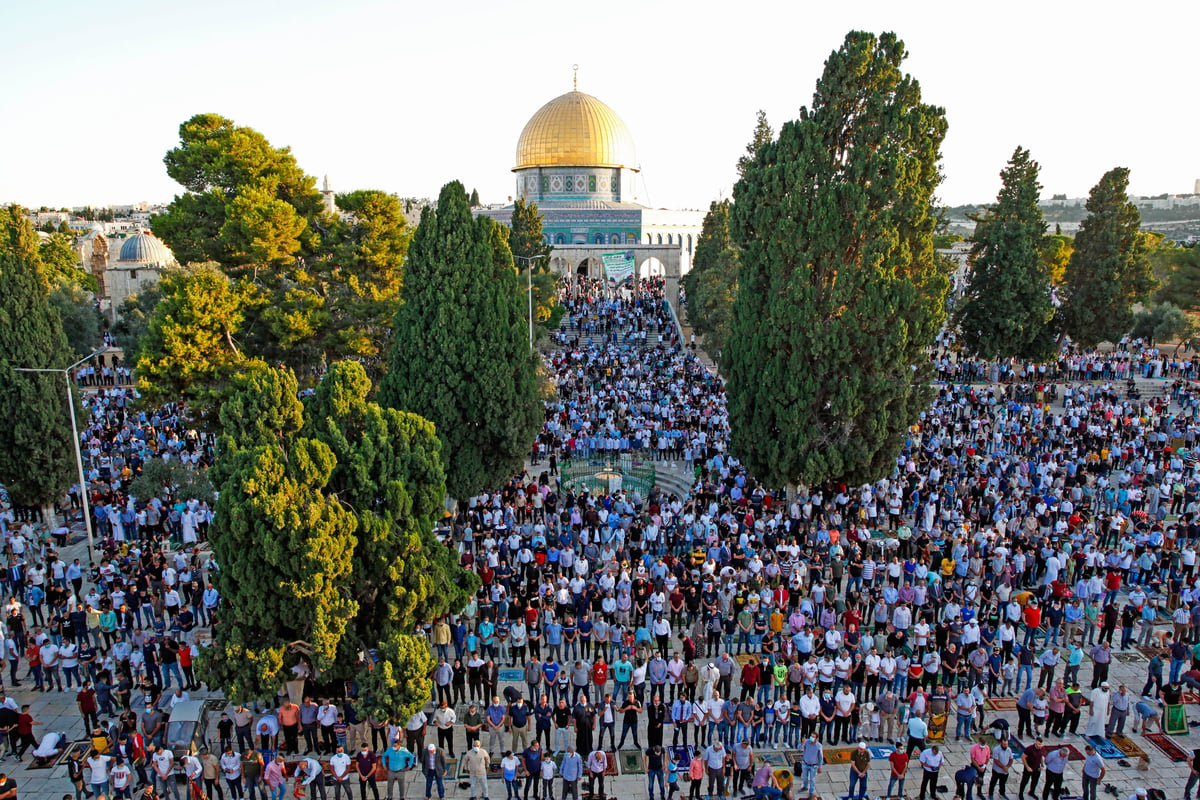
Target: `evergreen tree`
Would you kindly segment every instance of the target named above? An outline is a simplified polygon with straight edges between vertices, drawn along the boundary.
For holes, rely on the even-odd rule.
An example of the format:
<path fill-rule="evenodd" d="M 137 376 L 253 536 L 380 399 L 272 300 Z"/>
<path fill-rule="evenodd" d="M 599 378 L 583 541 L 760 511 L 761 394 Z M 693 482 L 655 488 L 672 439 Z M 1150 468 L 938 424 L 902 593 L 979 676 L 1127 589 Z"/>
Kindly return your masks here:
<path fill-rule="evenodd" d="M 410 246 L 401 306 L 395 317 L 389 372 L 381 384 L 381 397 L 385 405 L 419 414 L 434 422 L 442 444 L 449 493 L 462 500 L 498 483 L 520 470 L 540 419 L 534 358 L 527 344 L 525 304 L 504 232 L 486 217 L 472 219 L 465 189 L 456 181 L 442 188 L 436 208 L 426 208 Z"/>
<path fill-rule="evenodd" d="M 739 252 L 730 229 L 732 203 L 728 200 L 712 202 L 703 222 L 691 269 L 683 279 L 687 300 L 687 317 L 695 331 L 703 337 L 705 350 L 715 359 L 720 360 L 727 340 L 733 303 L 737 293 Z"/>
<path fill-rule="evenodd" d="M 473 189 L 471 193 L 470 200 L 470 205 L 472 208 L 476 208 L 480 206 L 480 197 L 477 189 Z"/>
<path fill-rule="evenodd" d="M 739 158 L 737 166 L 739 177 L 744 177 L 747 169 L 753 164 L 760 149 L 774 139 L 774 134 L 764 110 L 758 110 L 756 120 L 756 125 L 751 140 L 746 147 L 746 154 Z"/>
<path fill-rule="evenodd" d="M 767 484 L 871 481 L 889 472 L 906 432 L 930 401 L 927 348 L 941 325 L 948 281 L 933 252 L 933 193 L 939 182 L 939 148 L 947 127 L 942 110 L 922 102 L 918 81 L 900 70 L 906 50 L 894 34 L 851 33 L 827 61 L 810 108 L 802 108 L 800 119 L 784 124 L 777 139 L 761 146 L 734 189 L 733 231 L 741 252 L 738 286 L 723 365 L 727 378 L 733 452 Z"/>
<path fill-rule="evenodd" d="M 454 552 L 438 541 L 431 530 L 442 511 L 445 488 L 438 437 L 430 421 L 367 401 L 372 386 L 363 367 L 354 361 L 335 363 L 302 408 L 295 379 L 287 370 L 260 369 L 250 374 L 223 410 L 219 453 L 212 474 L 221 488 L 212 533 L 225 606 L 220 617 L 218 643 L 204 663 L 205 673 L 239 699 L 269 698 L 292 664 L 304 658 L 327 679 L 358 680 L 367 713 L 402 720 L 424 704 L 431 692 L 429 644 L 415 634 L 422 622 L 461 610 L 479 583 L 458 565 Z"/>
<path fill-rule="evenodd" d="M 360 608 L 343 643 L 343 664 L 353 664 L 356 650 L 371 648 L 381 651 L 380 661 L 362 682 L 369 712 L 393 719 L 404 718 L 427 699 L 431 690 L 429 674 L 433 666 L 427 642 L 413 634 L 422 623 L 462 610 L 479 582 L 475 576 L 459 567 L 453 551 L 438 541 L 431 531 L 444 508 L 445 476 L 440 460 L 441 444 L 431 422 L 414 414 L 385 408 L 366 400 L 372 386 L 362 365 L 350 361 L 336 363 L 317 388 L 305 411 L 311 436 L 328 444 L 338 460 L 327 489 L 356 511 L 358 528 L 349 593 Z"/>
<path fill-rule="evenodd" d="M 86 356 L 96 350 L 100 344 L 104 319 L 96 307 L 93 297 L 76 283 L 63 280 L 59 280 L 51 289 L 48 298 L 50 305 L 58 312 L 72 355 L 72 361 Z"/>
<path fill-rule="evenodd" d="M 321 251 L 330 255 L 316 261 L 312 268 L 325 299 L 330 316 L 325 352 L 373 359 L 386 354 L 392 320 L 399 306 L 404 263 L 412 233 L 397 197 L 378 190 L 359 190 L 338 196 L 336 205 L 345 215 L 328 223 Z"/>
<path fill-rule="evenodd" d="M 290 367 L 305 380 L 323 372 L 323 366 L 348 356 L 375 359 L 386 350 L 391 320 L 397 307 L 409 234 L 397 198 L 378 191 L 362 190 L 338 197 L 339 214 L 327 215 L 315 178 L 303 172 L 288 148 L 276 148 L 260 133 L 216 114 L 198 114 L 180 126 L 180 144 L 164 157 L 168 174 L 187 190 L 151 221 L 154 230 L 173 250 L 180 263 L 212 262 L 241 283 L 247 295 L 241 348 L 250 356 Z"/>
<path fill-rule="evenodd" d="M 356 525 L 354 514 L 325 489 L 337 461 L 328 445 L 302 435 L 303 411 L 295 378 L 290 372 L 263 368 L 248 374 L 241 389 L 221 408 L 220 454 L 211 472 L 220 488 L 210 535 L 214 557 L 220 566 L 215 582 L 226 608 L 214 629 L 214 646 L 203 655 L 202 670 L 206 682 L 223 687 L 229 697 L 243 700 L 273 697 L 283 676 L 286 660 L 296 660 L 290 645 L 296 641 L 318 675 L 335 668 L 344 633 L 359 607 L 343 590 L 351 577 Z"/>
<path fill-rule="evenodd" d="M 1162 286 L 1156 294 L 1156 301 L 1170 303 L 1177 307 L 1193 311 L 1200 310 L 1200 246 L 1185 247 L 1162 247 L 1156 251 L 1154 260 L 1158 263 L 1162 276 Z"/>
<path fill-rule="evenodd" d="M 1002 184 L 996 203 L 977 219 L 971 255 L 971 269 L 964 297 L 956 312 L 955 322 L 961 331 L 963 347 L 985 359 L 1008 358 L 1040 360 L 1050 357 L 1054 353 L 1055 337 L 1051 325 L 1054 310 L 1051 299 L 1048 269 L 1042 255 L 1046 225 L 1038 202 L 1042 189 L 1038 180 L 1039 166 L 1025 149 L 1018 147 L 1001 174 Z"/>
<path fill-rule="evenodd" d="M 558 280 L 551 270 L 550 259 L 552 248 L 547 242 L 543 230 L 543 218 L 535 203 L 528 203 L 522 198 L 515 202 L 510 227 L 509 245 L 519 273 L 532 267 L 533 273 L 532 278 L 536 336 L 558 327 L 563 313 L 557 299 Z"/>
<path fill-rule="evenodd" d="M 244 324 L 247 308 L 255 292 L 243 281 L 232 281 L 214 265 L 208 264 L 186 271 L 165 274 L 157 287 L 161 297 L 148 321 L 145 334 L 140 341 L 137 365 L 137 388 L 147 402 L 160 403 L 182 400 L 195 412 L 216 409 L 231 390 L 231 379 L 262 362 L 243 353 L 237 341 Z"/>
<path fill-rule="evenodd" d="M 1091 192 L 1086 207 L 1088 212 L 1075 239 L 1075 247 L 1065 273 L 1066 298 L 1061 312 L 1064 330 L 1079 346 L 1092 347 L 1103 341 L 1118 342 L 1133 324 L 1132 304 L 1146 300 L 1155 285 L 1146 246 L 1140 233 L 1141 214 L 1127 196 L 1129 169 L 1116 167 L 1105 174 Z"/>
<path fill-rule="evenodd" d="M 14 368 L 62 369 L 74 361 L 57 311 L 49 303 L 49 286 L 39 263 L 36 232 L 17 206 L 0 212 L 0 413 L 7 422 L 0 428 L 0 478 L 15 505 L 46 507 L 62 496 L 77 479 L 67 402 L 75 402 L 77 417 L 82 418 L 82 410 L 73 392 L 68 400 L 68 387 L 61 373 L 17 373 Z"/>

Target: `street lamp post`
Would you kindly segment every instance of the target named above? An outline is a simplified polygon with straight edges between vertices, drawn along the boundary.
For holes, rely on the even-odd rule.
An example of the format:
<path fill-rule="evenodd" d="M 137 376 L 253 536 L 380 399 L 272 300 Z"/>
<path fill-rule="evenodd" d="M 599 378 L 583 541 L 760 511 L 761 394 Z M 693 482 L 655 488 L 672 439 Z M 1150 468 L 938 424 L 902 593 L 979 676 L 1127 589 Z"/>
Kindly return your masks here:
<path fill-rule="evenodd" d="M 78 366 L 105 352 L 107 347 L 96 351 L 63 369 L 40 368 L 14 368 L 14 372 L 33 373 L 61 373 L 66 381 L 68 404 L 79 486 L 81 506 L 88 543 L 89 561 L 94 563 L 95 559 L 93 530 L 88 501 L 87 485 L 84 476 L 81 450 L 70 380 L 70 372 Z"/>
<path fill-rule="evenodd" d="M 533 262 L 539 259 L 543 259 L 547 256 L 541 255 L 530 257 L 514 256 L 514 260 L 521 260 L 526 262 L 527 266 L 528 321 L 529 331 L 529 347 L 533 350 L 533 313 L 532 290 L 532 276 Z"/>

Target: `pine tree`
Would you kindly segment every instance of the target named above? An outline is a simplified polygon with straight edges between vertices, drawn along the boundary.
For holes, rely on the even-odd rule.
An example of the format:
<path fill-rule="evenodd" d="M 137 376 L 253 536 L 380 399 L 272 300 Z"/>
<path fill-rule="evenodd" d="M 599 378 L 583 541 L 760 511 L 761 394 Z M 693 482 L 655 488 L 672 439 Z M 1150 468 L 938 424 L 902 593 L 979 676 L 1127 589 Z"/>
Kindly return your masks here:
<path fill-rule="evenodd" d="M 941 325 L 948 281 L 933 252 L 933 193 L 939 182 L 939 148 L 947 127 L 942 110 L 922 102 L 919 83 L 900 69 L 906 50 L 894 34 L 851 33 L 827 61 L 810 108 L 802 109 L 800 119 L 784 124 L 777 139 L 760 147 L 734 190 L 734 236 L 741 250 L 739 282 L 723 367 L 727 377 L 733 450 L 760 479 L 771 485 L 832 480 L 862 484 L 889 472 L 906 431 L 930 400 L 928 360 L 924 353 Z"/>
<path fill-rule="evenodd" d="M 996 203 L 977 219 L 971 255 L 971 269 L 964 297 L 956 312 L 955 323 L 961 331 L 963 345 L 967 350 L 987 359 L 1010 358 L 1041 360 L 1054 354 L 1055 338 L 1051 323 L 1054 311 L 1051 299 L 1048 268 L 1041 255 L 1046 226 L 1038 201 L 1042 189 L 1038 180 L 1039 166 L 1025 149 L 1018 147 L 1001 175 L 1002 185 Z"/>
<path fill-rule="evenodd" d="M 1118 342 L 1133 324 L 1133 303 L 1146 300 L 1155 284 L 1146 247 L 1140 231 L 1141 214 L 1127 196 L 1129 169 L 1116 167 L 1105 174 L 1091 192 L 1086 207 L 1089 213 L 1083 221 L 1075 239 L 1075 247 L 1067 266 L 1065 276 L 1066 299 L 1061 312 L 1064 330 L 1079 346 L 1092 347 L 1103 341 Z"/>
<path fill-rule="evenodd" d="M 36 232 L 18 207 L 0 210 L 0 410 L 6 423 L 0 427 L 0 478 L 14 503 L 23 506 L 48 506 L 64 495 L 77 478 L 67 402 L 75 402 L 77 417 L 82 419 L 82 409 L 73 392 L 68 401 L 68 387 L 61 373 L 17 373 L 14 368 L 63 369 L 74 361 L 58 313 L 49 303 L 49 286 L 39 263 Z"/>
<path fill-rule="evenodd" d="M 389 372 L 381 384 L 381 398 L 387 406 L 420 414 L 433 422 L 442 441 L 449 493 L 462 500 L 498 483 L 519 470 L 535 434 L 539 416 L 535 361 L 528 347 L 524 299 L 504 233 L 487 217 L 472 219 L 465 189 L 454 181 L 442 188 L 436 208 L 425 209 L 410 248 L 401 306 L 395 317 Z"/>
<path fill-rule="evenodd" d="M 703 221 L 691 269 L 683 280 L 687 298 L 687 314 L 689 322 L 704 339 L 704 346 L 708 354 L 719 361 L 727 340 L 733 303 L 737 293 L 739 252 L 731 234 L 730 225 L 732 202 L 728 200 L 713 201 Z"/>

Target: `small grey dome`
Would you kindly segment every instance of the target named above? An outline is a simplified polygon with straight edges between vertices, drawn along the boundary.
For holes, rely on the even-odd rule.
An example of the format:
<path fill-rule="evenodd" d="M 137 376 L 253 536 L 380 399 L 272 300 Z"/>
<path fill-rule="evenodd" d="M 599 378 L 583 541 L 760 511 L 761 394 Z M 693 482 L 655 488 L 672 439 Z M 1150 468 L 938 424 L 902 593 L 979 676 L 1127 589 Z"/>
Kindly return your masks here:
<path fill-rule="evenodd" d="M 137 233 L 126 240 L 121 247 L 119 260 L 123 262 L 129 262 L 151 264 L 164 266 L 175 262 L 175 258 L 168 247 L 150 233 Z"/>

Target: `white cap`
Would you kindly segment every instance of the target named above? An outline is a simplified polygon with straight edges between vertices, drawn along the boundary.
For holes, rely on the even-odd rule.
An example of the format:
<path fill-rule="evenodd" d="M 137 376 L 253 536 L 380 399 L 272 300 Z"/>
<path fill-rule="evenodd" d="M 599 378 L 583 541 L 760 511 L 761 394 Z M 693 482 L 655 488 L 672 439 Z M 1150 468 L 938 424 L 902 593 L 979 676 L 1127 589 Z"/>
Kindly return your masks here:
<path fill-rule="evenodd" d="M 860 741 L 858 744 L 858 748 L 861 750 L 865 750 L 867 747 L 867 745 L 865 741 Z"/>

